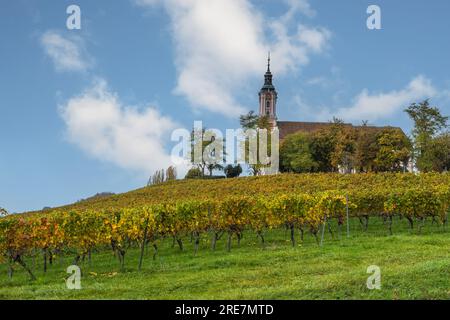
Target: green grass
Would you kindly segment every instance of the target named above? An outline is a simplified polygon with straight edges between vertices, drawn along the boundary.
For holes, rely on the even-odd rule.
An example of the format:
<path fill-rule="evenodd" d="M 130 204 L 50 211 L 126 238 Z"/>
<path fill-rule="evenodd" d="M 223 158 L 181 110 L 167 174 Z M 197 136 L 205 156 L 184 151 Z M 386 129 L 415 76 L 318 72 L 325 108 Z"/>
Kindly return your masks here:
<path fill-rule="evenodd" d="M 186 238 L 184 251 L 173 248 L 171 239 L 163 240 L 157 260 L 153 261 L 151 247 L 145 257 L 143 271 L 137 272 L 139 251 L 135 249 L 128 251 L 125 271 L 120 272 L 118 262 L 107 249 L 93 254 L 91 267 L 86 261 L 83 265 L 82 290 L 68 290 L 65 285 L 66 269 L 73 257 L 57 258 L 46 274 L 42 272 L 42 258 L 26 260 L 33 267 L 38 280 L 30 282 L 24 272 L 16 265 L 13 279 L 8 279 L 6 266 L 0 266 L 0 299 L 450 299 L 450 231 L 427 222 L 421 232 L 408 230 L 406 221 L 394 221 L 394 236 L 389 236 L 387 230 L 378 219 L 371 219 L 368 232 L 362 232 L 358 221 L 352 220 L 351 237 L 347 238 L 344 231 L 338 238 L 336 225 L 334 239 L 326 232 L 323 247 L 317 245 L 313 237 L 307 235 L 303 244 L 291 247 L 288 233 L 283 230 L 276 230 L 266 233 L 266 248 L 262 247 L 253 233 L 246 232 L 239 248 L 234 240 L 232 251 L 226 252 L 224 239 L 219 242 L 216 251 L 212 251 L 206 234 L 196 257 L 193 253 L 193 244 Z M 366 286 L 367 275 L 366 270 L 369 265 L 380 266 L 382 274 L 382 290 L 368 290 Z"/>

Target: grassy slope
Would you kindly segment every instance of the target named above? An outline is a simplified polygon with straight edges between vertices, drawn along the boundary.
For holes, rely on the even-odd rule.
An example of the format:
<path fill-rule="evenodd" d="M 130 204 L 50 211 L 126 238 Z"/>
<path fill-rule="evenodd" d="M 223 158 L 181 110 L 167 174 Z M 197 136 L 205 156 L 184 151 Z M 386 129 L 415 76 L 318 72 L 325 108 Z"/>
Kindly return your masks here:
<path fill-rule="evenodd" d="M 30 283 L 23 272 L 18 270 L 11 281 L 7 279 L 5 266 L 0 266 L 0 299 L 113 299 L 293 299 L 409 299 L 413 298 L 438 299 L 450 299 L 450 233 L 429 222 L 419 235 L 417 231 L 409 232 L 405 221 L 394 221 L 394 236 L 388 236 L 380 221 L 372 220 L 368 232 L 361 232 L 357 221 L 352 220 L 351 237 L 332 240 L 328 233 L 323 248 L 316 245 L 312 237 L 307 236 L 302 246 L 290 247 L 288 234 L 283 230 L 271 231 L 267 236 L 267 245 L 265 249 L 258 246 L 255 235 L 247 231 L 239 249 L 235 247 L 229 254 L 224 250 L 225 244 L 223 240 L 218 244 L 217 251 L 213 252 L 209 249 L 209 242 L 205 239 L 197 256 L 193 256 L 192 245 L 185 239 L 187 249 L 183 252 L 171 247 L 171 239 L 161 244 L 160 254 L 154 262 L 151 258 L 151 251 L 146 255 L 145 266 L 141 273 L 136 271 L 138 252 L 133 249 L 127 256 L 127 271 L 119 272 L 117 262 L 108 251 L 94 254 L 91 266 L 83 265 L 82 291 L 71 291 L 64 288 L 65 269 L 70 263 L 69 259 L 57 260 L 46 275 L 37 270 L 38 281 Z M 382 290 L 372 292 L 366 288 L 367 267 L 373 264 L 380 266 L 382 271 Z M 40 260 L 35 268 L 41 268 L 42 264 Z"/>

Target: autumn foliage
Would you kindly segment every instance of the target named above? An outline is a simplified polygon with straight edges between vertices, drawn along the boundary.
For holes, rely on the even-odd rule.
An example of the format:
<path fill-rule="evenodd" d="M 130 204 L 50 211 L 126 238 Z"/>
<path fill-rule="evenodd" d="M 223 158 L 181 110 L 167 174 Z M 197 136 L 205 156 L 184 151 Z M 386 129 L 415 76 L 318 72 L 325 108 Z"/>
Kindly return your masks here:
<path fill-rule="evenodd" d="M 209 237 L 214 248 L 217 240 L 224 235 L 228 236 L 227 246 L 230 251 L 233 237 L 240 240 L 244 231 L 256 232 L 264 245 L 264 232 L 270 229 L 284 227 L 291 230 L 291 241 L 295 245 L 294 230 L 310 232 L 317 237 L 320 227 L 330 220 L 335 220 L 340 226 L 346 222 L 347 216 L 360 218 L 364 225 L 372 217 L 381 217 L 390 224 L 394 215 L 406 218 L 412 227 L 429 219 L 442 224 L 446 223 L 450 204 L 450 174 L 364 174 L 358 175 L 310 174 L 306 175 L 280 175 L 268 177 L 233 179 L 232 184 L 227 181 L 202 181 L 206 187 L 197 181 L 189 182 L 190 189 L 186 188 L 186 182 L 174 182 L 165 186 L 156 186 L 123 195 L 83 203 L 46 212 L 8 216 L 0 219 L 0 257 L 10 265 L 18 263 L 32 275 L 23 258 L 39 253 L 44 255 L 45 263 L 56 255 L 71 254 L 77 263 L 97 249 L 109 247 L 117 257 L 123 269 L 127 250 L 132 247 L 142 248 L 140 266 L 145 246 L 152 245 L 157 253 L 158 241 L 169 237 L 183 249 L 183 238 L 192 237 L 197 253 L 200 237 Z M 145 190 L 154 197 L 145 198 Z M 157 194 L 152 188 L 165 191 Z M 197 194 L 191 190 L 196 187 Z"/>

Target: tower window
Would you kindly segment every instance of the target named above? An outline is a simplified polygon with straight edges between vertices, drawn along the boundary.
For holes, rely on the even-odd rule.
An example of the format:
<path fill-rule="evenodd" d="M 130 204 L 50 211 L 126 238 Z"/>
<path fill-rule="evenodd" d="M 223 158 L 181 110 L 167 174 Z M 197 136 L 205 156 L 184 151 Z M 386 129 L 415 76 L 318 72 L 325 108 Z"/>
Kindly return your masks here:
<path fill-rule="evenodd" d="M 266 103 L 266 115 L 270 115 L 270 100 L 267 100 Z"/>

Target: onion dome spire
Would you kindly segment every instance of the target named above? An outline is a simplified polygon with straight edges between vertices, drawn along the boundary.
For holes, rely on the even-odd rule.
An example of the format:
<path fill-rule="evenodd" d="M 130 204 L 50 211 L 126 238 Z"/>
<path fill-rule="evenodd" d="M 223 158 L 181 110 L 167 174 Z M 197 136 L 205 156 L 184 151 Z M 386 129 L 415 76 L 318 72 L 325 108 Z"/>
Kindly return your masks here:
<path fill-rule="evenodd" d="M 261 89 L 263 90 L 275 91 L 275 87 L 273 85 L 273 76 L 270 69 L 271 57 L 269 51 L 268 55 L 267 66 L 267 70 L 264 76 L 265 79 L 263 88 Z"/>

